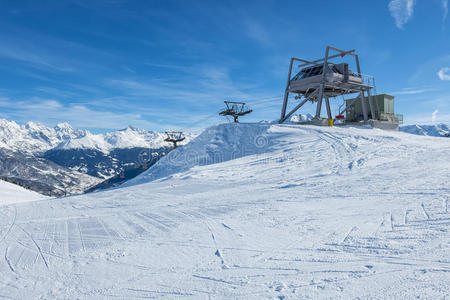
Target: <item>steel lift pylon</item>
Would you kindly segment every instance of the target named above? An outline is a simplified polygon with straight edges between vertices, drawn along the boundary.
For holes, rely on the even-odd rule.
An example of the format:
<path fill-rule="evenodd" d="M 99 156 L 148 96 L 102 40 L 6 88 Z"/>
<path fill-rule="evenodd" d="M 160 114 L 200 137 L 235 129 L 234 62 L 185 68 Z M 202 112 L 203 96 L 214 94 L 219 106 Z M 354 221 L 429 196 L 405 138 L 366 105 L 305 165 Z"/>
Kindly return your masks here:
<path fill-rule="evenodd" d="M 279 123 L 283 123 L 308 101 L 317 103 L 316 111 L 314 119 L 320 120 L 322 104 L 325 99 L 328 119 L 333 119 L 329 99 L 338 96 L 356 93 L 360 93 L 360 97 L 362 105 L 364 123 L 368 124 L 368 111 L 365 99 L 367 95 L 372 117 L 375 116 L 375 110 L 371 94 L 371 90 L 375 85 L 373 77 L 361 74 L 359 58 L 355 50 L 345 51 L 329 46 L 327 46 L 324 58 L 313 61 L 292 57 L 290 63 L 287 82 Z M 347 63 L 335 64 L 330 61 L 339 57 L 343 58 L 348 55 L 354 57 L 357 70 L 357 73 L 351 72 Z M 297 94 L 295 98 L 302 100 L 292 110 L 287 113 L 288 100 L 291 93 Z M 293 67 L 295 61 L 300 62 L 299 68 L 301 68 L 300 72 L 291 79 Z M 330 56 L 331 51 L 338 53 Z M 308 76 L 308 72 L 313 73 L 313 76 Z"/>
<path fill-rule="evenodd" d="M 167 131 L 165 132 L 167 136 L 164 140 L 164 141 L 173 143 L 173 149 L 177 148 L 177 143 L 182 141 L 186 139 L 185 138 L 183 135 L 183 132 L 175 131 Z"/>
<path fill-rule="evenodd" d="M 239 122 L 238 119 L 241 116 L 243 116 L 252 112 L 252 110 L 245 107 L 245 103 L 243 102 L 228 101 L 224 101 L 226 108 L 225 110 L 220 112 L 219 115 L 226 116 L 231 116 L 234 118 L 234 122 L 237 123 Z"/>

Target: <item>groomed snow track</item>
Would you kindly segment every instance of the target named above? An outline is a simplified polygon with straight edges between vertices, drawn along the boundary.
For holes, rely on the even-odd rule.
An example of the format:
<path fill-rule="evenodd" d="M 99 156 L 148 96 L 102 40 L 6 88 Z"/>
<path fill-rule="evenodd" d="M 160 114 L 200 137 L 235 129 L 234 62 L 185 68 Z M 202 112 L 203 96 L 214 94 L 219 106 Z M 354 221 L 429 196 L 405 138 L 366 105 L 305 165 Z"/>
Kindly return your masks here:
<path fill-rule="evenodd" d="M 55 298 L 62 299 L 85 298 L 105 299 L 118 298 L 256 299 L 267 298 L 289 299 L 308 298 L 442 298 L 449 294 L 450 250 L 450 217 L 447 206 L 450 189 L 450 140 L 361 128 L 323 128 L 303 126 L 255 124 L 227 124 L 210 128 L 186 146 L 171 153 L 125 187 L 89 195 L 0 206 L 0 298 Z"/>

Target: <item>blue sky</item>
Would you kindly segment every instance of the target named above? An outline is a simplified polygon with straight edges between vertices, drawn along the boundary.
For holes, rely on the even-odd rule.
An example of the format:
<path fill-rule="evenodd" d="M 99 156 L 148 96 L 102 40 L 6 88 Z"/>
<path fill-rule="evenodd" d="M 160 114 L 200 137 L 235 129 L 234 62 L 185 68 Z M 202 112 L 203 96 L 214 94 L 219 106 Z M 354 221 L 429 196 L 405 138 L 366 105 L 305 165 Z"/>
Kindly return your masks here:
<path fill-rule="evenodd" d="M 279 117 L 290 57 L 314 59 L 323 57 L 326 44 L 347 50 L 356 49 L 360 56 L 362 72 L 375 76 L 378 93 L 390 93 L 396 96 L 396 112 L 405 114 L 405 123 L 450 122 L 450 29 L 447 0 L 403 0 L 381 1 L 358 0 L 338 1 L 139 1 L 114 0 L 0 1 L 0 117 L 19 122 L 35 121 L 50 125 L 67 121 L 76 127 L 100 131 L 122 128 L 131 125 L 151 130 L 178 128 L 199 128 L 225 120 L 217 115 L 225 99 L 245 100 L 255 111 L 245 121 L 274 120 Z M 335 98 L 332 102 L 334 112 L 343 100 Z M 313 112 L 313 106 L 306 106 L 302 113 Z"/>

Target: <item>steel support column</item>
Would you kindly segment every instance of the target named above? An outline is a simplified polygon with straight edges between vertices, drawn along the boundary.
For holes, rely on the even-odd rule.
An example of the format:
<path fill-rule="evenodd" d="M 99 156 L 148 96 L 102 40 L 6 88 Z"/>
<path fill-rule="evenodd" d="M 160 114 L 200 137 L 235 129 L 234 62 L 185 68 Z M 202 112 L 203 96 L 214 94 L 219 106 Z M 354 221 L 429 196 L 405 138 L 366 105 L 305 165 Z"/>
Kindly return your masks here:
<path fill-rule="evenodd" d="M 287 119 L 296 111 L 308 101 L 308 99 L 305 99 L 294 108 L 286 115 L 282 118 L 284 119 L 280 119 L 279 123 L 282 123 Z"/>
<path fill-rule="evenodd" d="M 331 110 L 329 99 L 328 97 L 325 97 L 325 101 L 327 110 L 328 119 L 332 119 L 332 115 Z"/>
<path fill-rule="evenodd" d="M 364 90 L 361 90 L 361 94 L 360 95 L 361 99 L 361 103 L 363 112 L 364 124 L 367 124 L 368 120 L 368 113 L 365 99 Z"/>
<path fill-rule="evenodd" d="M 281 115 L 279 123 L 281 123 L 287 118 L 285 117 L 287 105 L 289 94 L 289 90 L 291 77 L 293 64 L 294 59 L 292 56 L 290 63 L 290 65 L 288 75 L 287 83 L 284 96 L 284 100 L 282 108 Z"/>
<path fill-rule="evenodd" d="M 375 120 L 376 118 L 375 112 L 375 108 L 373 102 L 373 97 L 371 95 L 370 89 L 367 90 L 368 96 L 369 104 L 371 112 L 371 117 L 372 117 L 371 119 Z"/>
<path fill-rule="evenodd" d="M 321 81 L 319 89 L 319 93 L 317 101 L 318 101 L 317 106 L 316 114 L 315 117 L 316 119 L 320 119 L 320 117 L 322 102 L 324 94 L 324 90 L 325 86 L 324 87 L 325 82 L 325 78 L 327 69 L 328 59 L 330 47 L 328 46 L 327 45 L 325 56 L 323 60 L 323 64 L 322 71 Z"/>
<path fill-rule="evenodd" d="M 324 85 L 320 83 L 319 94 L 317 101 L 316 115 L 315 116 L 316 119 L 320 119 L 321 110 L 323 97 L 323 93 Z"/>

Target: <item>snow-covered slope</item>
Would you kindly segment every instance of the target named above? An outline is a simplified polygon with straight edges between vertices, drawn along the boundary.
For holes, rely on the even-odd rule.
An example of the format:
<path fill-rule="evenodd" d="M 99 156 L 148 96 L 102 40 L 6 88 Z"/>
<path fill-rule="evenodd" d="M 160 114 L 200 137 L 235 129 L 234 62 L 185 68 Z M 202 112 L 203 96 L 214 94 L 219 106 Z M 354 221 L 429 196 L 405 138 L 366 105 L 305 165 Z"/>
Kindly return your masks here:
<path fill-rule="evenodd" d="M 13 204 L 23 202 L 34 201 L 36 200 L 47 199 L 47 197 L 42 195 L 23 188 L 17 185 L 7 182 L 0 180 L 0 206 L 8 204 Z"/>
<path fill-rule="evenodd" d="M 439 124 L 437 125 L 409 125 L 401 126 L 399 129 L 400 131 L 413 134 L 420 135 L 430 136 L 441 137 L 450 137 L 450 128 L 448 125 L 444 124 Z"/>
<path fill-rule="evenodd" d="M 450 215 L 448 211 L 450 172 L 450 140 L 363 128 L 323 128 L 307 126 L 258 124 L 228 124 L 211 128 L 179 151 L 173 151 L 128 186 L 95 194 L 0 207 L 0 232 L 0 283 L 2 296 L 14 298 L 84 298 L 107 299 L 115 298 L 262 299 L 355 299 L 409 299 L 413 298 L 442 299 L 449 295 L 450 247 Z"/>
<path fill-rule="evenodd" d="M 171 152 L 167 158 L 158 162 L 151 170 L 126 183 L 126 186 L 148 182 L 160 178 L 187 170 L 195 166 L 214 164 L 252 154 L 266 153 L 269 146 L 268 132 L 271 127 L 271 124 L 247 124 L 243 123 L 238 126 L 233 126 L 229 124 L 224 124 L 212 127 L 207 129 L 190 143 L 187 146 L 179 148 Z"/>

